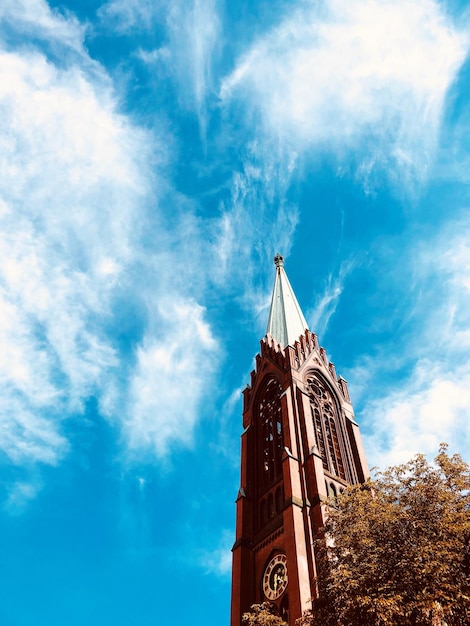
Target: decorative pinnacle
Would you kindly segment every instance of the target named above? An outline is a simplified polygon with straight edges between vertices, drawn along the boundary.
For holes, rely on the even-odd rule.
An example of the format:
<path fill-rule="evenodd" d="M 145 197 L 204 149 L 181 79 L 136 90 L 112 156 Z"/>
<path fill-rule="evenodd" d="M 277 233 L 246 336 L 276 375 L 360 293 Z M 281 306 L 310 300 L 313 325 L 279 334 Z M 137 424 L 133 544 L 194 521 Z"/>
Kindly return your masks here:
<path fill-rule="evenodd" d="M 274 258 L 274 263 L 276 267 L 283 267 L 284 265 L 284 260 L 283 256 L 278 253 L 277 253 Z"/>

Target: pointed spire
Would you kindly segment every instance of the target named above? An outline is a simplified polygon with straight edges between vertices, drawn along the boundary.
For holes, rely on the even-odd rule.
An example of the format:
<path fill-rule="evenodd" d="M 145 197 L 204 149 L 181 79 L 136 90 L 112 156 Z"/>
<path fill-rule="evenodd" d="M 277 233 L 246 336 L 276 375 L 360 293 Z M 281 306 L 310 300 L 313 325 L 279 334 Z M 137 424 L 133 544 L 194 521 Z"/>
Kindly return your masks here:
<path fill-rule="evenodd" d="M 290 284 L 284 269 L 284 259 L 280 254 L 276 254 L 274 261 L 276 268 L 276 275 L 272 298 L 267 331 L 272 337 L 284 347 L 288 345 L 293 345 L 305 331 L 308 327 L 307 323 Z"/>

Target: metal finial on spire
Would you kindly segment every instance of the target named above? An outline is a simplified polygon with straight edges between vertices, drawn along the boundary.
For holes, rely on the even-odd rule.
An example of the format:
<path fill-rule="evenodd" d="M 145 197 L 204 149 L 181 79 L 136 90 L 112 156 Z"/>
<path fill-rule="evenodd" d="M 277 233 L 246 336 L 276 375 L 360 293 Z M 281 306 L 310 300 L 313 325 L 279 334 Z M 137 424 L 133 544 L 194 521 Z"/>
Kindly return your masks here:
<path fill-rule="evenodd" d="M 282 255 L 278 253 L 277 253 L 274 258 L 274 263 L 276 267 L 284 267 L 284 259 Z"/>

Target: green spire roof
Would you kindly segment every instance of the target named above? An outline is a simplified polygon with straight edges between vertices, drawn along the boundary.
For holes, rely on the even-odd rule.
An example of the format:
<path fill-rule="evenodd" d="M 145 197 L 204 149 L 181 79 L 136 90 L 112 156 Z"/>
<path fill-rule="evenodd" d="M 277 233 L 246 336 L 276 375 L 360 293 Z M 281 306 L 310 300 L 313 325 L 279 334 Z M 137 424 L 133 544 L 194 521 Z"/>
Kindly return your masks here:
<path fill-rule="evenodd" d="M 280 254 L 276 254 L 274 261 L 276 268 L 276 274 L 267 329 L 267 334 L 269 334 L 284 347 L 288 345 L 293 345 L 306 330 L 308 326 L 288 279 L 284 269 L 284 259 Z"/>

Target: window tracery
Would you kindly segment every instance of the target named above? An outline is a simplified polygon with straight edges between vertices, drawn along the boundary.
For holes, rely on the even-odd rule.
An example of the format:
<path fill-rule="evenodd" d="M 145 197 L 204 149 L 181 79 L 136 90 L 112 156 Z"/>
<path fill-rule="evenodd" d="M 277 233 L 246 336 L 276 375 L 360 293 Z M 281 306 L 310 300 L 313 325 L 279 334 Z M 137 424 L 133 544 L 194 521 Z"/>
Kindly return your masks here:
<path fill-rule="evenodd" d="M 259 460 L 259 492 L 263 492 L 280 478 L 282 474 L 282 453 L 283 447 L 282 418 L 280 396 L 282 392 L 281 385 L 275 379 L 271 379 L 267 384 L 259 404 L 258 414 L 259 420 L 259 435 L 261 439 L 259 448 L 261 457 Z"/>
<path fill-rule="evenodd" d="M 317 446 L 322 460 L 324 469 L 337 476 L 345 480 L 346 479 L 344 467 L 338 435 L 337 422 L 337 412 L 333 398 L 330 392 L 320 379 L 313 375 L 307 377 L 307 383 L 309 391 L 310 405 Z"/>

